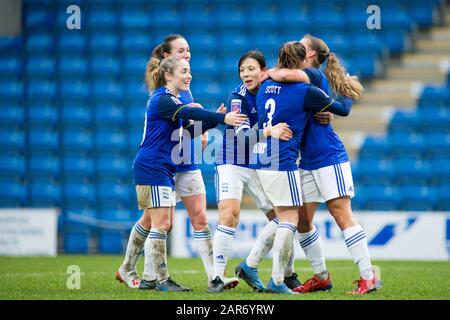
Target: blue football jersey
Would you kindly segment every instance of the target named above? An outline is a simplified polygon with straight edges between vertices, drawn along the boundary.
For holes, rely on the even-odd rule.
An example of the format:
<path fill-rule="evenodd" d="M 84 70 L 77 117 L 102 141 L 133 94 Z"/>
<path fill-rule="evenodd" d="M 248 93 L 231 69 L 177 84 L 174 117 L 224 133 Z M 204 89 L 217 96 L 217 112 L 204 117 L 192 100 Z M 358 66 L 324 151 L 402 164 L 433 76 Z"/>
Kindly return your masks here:
<path fill-rule="evenodd" d="M 147 104 L 147 109 L 145 117 L 145 123 L 144 136 L 134 161 L 133 168 L 134 183 L 141 185 L 151 185 L 166 186 L 174 188 L 174 176 L 176 169 L 176 165 L 172 159 L 172 151 L 180 141 L 177 138 L 173 139 L 173 133 L 179 129 L 180 121 L 175 115 L 179 107 L 184 105 L 177 97 L 173 96 L 167 88 L 162 87 L 155 90 L 151 96 Z"/>
<path fill-rule="evenodd" d="M 234 89 L 227 99 L 226 108 L 226 113 L 238 110 L 242 114 L 247 115 L 248 119 L 245 123 L 238 127 L 228 126 L 227 124 L 225 133 L 223 137 L 222 144 L 217 150 L 216 157 L 216 165 L 226 164 L 230 164 L 248 167 L 249 165 L 249 149 L 248 140 L 244 138 L 238 138 L 238 133 L 252 128 L 258 121 L 258 115 L 256 103 L 256 96 L 249 92 L 244 84 L 242 83 Z"/>
<path fill-rule="evenodd" d="M 186 155 L 185 153 L 189 153 L 188 157 L 192 161 L 186 164 L 182 163 L 178 165 L 176 171 L 179 172 L 186 172 L 196 170 L 199 168 L 195 163 L 194 142 L 196 141 L 193 139 L 188 140 L 183 138 L 182 143 L 182 151 L 181 155 L 184 159 Z M 190 90 L 181 91 L 179 95 L 180 95 L 179 99 L 185 104 L 188 104 L 194 102 L 194 100 Z M 186 120 L 180 119 L 180 128 Z"/>
<path fill-rule="evenodd" d="M 287 123 L 294 136 L 289 141 L 285 141 L 269 138 L 260 140 L 252 149 L 251 162 L 251 168 L 282 171 L 293 171 L 298 169 L 297 161 L 304 128 L 311 114 L 328 108 L 335 111 L 345 107 L 342 103 L 331 98 L 322 90 L 307 83 L 283 83 L 268 79 L 261 86 L 258 91 L 257 97 L 258 117 L 258 128 L 263 129 L 267 126 L 274 126 L 279 123 Z"/>
<path fill-rule="evenodd" d="M 349 160 L 344 145 L 338 136 L 334 131 L 331 124 L 321 124 L 311 115 L 305 127 L 301 143 L 301 158 L 299 166 L 301 169 L 308 170 L 314 170 L 331 165 L 346 162 Z M 306 68 L 305 71 L 310 79 L 311 84 L 320 88 L 329 94 L 331 93 L 328 81 L 325 75 L 320 69 L 312 68 Z"/>

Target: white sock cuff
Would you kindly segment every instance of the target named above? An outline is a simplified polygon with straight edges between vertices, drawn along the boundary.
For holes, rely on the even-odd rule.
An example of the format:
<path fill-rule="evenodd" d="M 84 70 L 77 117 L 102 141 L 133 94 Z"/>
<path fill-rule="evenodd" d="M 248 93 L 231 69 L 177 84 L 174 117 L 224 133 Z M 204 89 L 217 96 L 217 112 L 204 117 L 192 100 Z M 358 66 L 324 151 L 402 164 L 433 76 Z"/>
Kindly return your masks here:
<path fill-rule="evenodd" d="M 287 229 L 293 232 L 294 234 L 296 230 L 296 225 L 292 223 L 286 222 L 280 222 L 278 225 L 278 229 Z"/>
<path fill-rule="evenodd" d="M 311 231 L 304 233 L 300 233 L 299 236 L 299 241 L 302 248 L 304 248 L 304 249 L 308 247 L 312 244 L 319 239 L 320 235 L 318 230 L 316 226 L 314 225 L 313 229 Z"/>
<path fill-rule="evenodd" d="M 343 231 L 345 242 L 347 247 L 349 248 L 357 244 L 361 241 L 367 238 L 364 232 L 364 231 L 360 225 L 356 225 L 356 226 L 351 227 L 344 230 Z"/>
<path fill-rule="evenodd" d="M 140 235 L 145 238 L 148 237 L 150 230 L 143 228 L 141 224 L 138 221 L 134 226 L 134 230 Z"/>
<path fill-rule="evenodd" d="M 205 240 L 212 239 L 212 235 L 211 231 L 209 227 L 207 227 L 203 230 L 197 230 L 199 231 L 194 230 L 194 238 L 197 240 Z"/>
<path fill-rule="evenodd" d="M 222 225 L 218 225 L 216 231 L 217 232 L 219 232 L 225 236 L 230 237 L 234 237 L 234 236 L 236 229 L 236 228 L 229 227 Z"/>
<path fill-rule="evenodd" d="M 152 239 L 161 240 L 166 240 L 167 238 L 167 233 L 166 231 L 155 228 L 151 228 L 151 229 L 148 235 L 148 238 Z"/>

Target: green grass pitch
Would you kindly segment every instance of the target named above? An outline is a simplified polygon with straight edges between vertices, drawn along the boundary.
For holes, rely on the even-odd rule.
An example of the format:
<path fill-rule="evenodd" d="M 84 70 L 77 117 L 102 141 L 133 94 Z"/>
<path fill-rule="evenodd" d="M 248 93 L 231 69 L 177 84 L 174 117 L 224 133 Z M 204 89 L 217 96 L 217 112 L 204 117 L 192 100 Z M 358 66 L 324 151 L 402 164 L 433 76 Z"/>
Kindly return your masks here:
<path fill-rule="evenodd" d="M 406 299 L 450 299 L 450 262 L 410 261 L 376 261 L 372 263 L 380 268 L 383 285 L 382 289 L 369 295 L 356 297 L 347 296 L 345 293 L 353 288 L 352 281 L 358 278 L 357 268 L 352 261 L 337 261 L 331 260 L 326 263 L 332 276 L 334 287 L 331 291 L 293 296 L 255 293 L 243 281 L 234 289 L 218 294 L 210 294 L 206 292 L 207 284 L 205 273 L 200 259 L 180 259 L 170 258 L 168 263 L 171 276 L 178 282 L 193 289 L 191 293 L 167 293 L 154 291 L 130 290 L 115 280 L 115 273 L 122 260 L 122 256 L 87 256 L 59 256 L 55 258 L 33 257 L 0 257 L 0 300 L 45 299 L 57 300 L 62 299 L 88 299 L 179 300 L 203 300 L 207 299 L 220 300 L 232 300 L 319 299 L 339 300 L 344 299 L 375 299 L 379 300 Z M 81 289 L 67 289 L 68 274 L 66 269 L 71 265 L 78 265 L 81 271 Z M 301 280 L 306 280 L 312 273 L 306 262 L 296 260 L 296 270 Z M 271 260 L 265 259 L 260 266 L 260 275 L 263 281 L 267 282 L 271 269 Z M 229 259 L 227 275 L 231 276 L 240 259 Z M 140 273 L 143 268 L 143 258 L 138 265 Z"/>

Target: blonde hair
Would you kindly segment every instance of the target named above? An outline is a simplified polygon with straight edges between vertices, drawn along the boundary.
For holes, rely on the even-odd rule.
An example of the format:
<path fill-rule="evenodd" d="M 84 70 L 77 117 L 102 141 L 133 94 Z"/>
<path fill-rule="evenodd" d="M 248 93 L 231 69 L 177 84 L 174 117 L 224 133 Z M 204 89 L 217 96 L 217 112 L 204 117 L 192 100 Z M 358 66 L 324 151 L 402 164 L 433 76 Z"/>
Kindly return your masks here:
<path fill-rule="evenodd" d="M 282 45 L 279 50 L 278 61 L 278 68 L 295 69 L 302 69 L 304 60 L 306 56 L 306 50 L 303 44 L 298 41 L 290 41 L 292 42 L 287 42 Z"/>
<path fill-rule="evenodd" d="M 174 71 L 179 62 L 183 59 L 181 58 L 173 57 L 169 57 L 165 59 L 161 60 L 152 57 L 147 64 L 145 76 L 145 80 L 146 86 L 149 92 L 153 92 L 157 88 L 161 87 L 167 84 L 165 76 L 166 72 L 172 75 Z"/>
<path fill-rule="evenodd" d="M 145 84 L 148 90 L 151 92 L 156 88 L 161 87 L 167 83 L 160 85 L 158 77 L 158 70 L 159 66 L 164 59 L 164 53 L 170 54 L 172 49 L 171 44 L 174 40 L 180 39 L 184 39 L 184 37 L 180 35 L 176 34 L 171 34 L 164 39 L 164 41 L 153 49 L 151 56 L 146 66 L 145 77 Z"/>
<path fill-rule="evenodd" d="M 316 55 L 313 63 L 313 67 L 318 68 L 327 59 L 327 64 L 325 69 L 325 73 L 330 82 L 331 87 L 334 92 L 340 95 L 349 97 L 355 100 L 359 100 L 364 89 L 358 78 L 355 76 L 350 76 L 336 55 L 332 53 L 326 44 L 322 39 L 306 34 L 304 38 L 308 39 L 311 49 L 315 51 Z"/>

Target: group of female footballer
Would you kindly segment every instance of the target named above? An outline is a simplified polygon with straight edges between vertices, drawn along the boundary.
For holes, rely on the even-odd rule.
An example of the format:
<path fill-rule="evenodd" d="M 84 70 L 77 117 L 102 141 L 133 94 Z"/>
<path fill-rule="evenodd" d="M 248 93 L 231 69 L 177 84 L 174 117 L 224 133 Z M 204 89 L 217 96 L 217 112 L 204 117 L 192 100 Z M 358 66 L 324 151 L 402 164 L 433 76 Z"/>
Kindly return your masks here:
<path fill-rule="evenodd" d="M 334 114 L 345 116 L 349 114 L 353 101 L 359 99 L 363 88 L 357 78 L 348 75 L 336 56 L 321 39 L 306 34 L 301 40 L 284 43 L 279 50 L 277 67 L 268 70 L 263 53 L 259 51 L 249 51 L 242 55 L 238 63 L 239 76 L 242 81 L 231 93 L 225 106 L 221 105 L 216 112 L 206 110 L 193 99 L 190 89 L 191 76 L 189 62 L 191 56 L 187 40 L 179 35 L 170 35 L 154 49 L 146 68 L 145 81 L 150 94 L 145 115 L 144 135 L 132 167 L 139 208 L 145 212 L 132 229 L 124 260 L 115 277 L 130 288 L 167 291 L 191 291 L 173 281 L 168 272 L 166 238 L 172 227 L 174 208 L 178 199 L 184 203 L 194 230 L 194 238 L 208 278 L 208 292 L 215 293 L 234 287 L 239 283 L 239 278 L 225 278 L 225 270 L 239 218 L 242 194 L 244 187 L 269 220 L 259 234 L 251 252 L 236 268 L 236 275 L 256 291 L 289 294 L 303 293 L 332 289 L 332 281 L 326 266 L 320 235 L 313 222 L 316 209 L 320 202 L 325 202 L 331 214 L 342 231 L 346 245 L 360 272 L 356 287 L 350 294 L 367 294 L 381 287 L 381 281 L 371 265 L 365 233 L 353 216 L 350 199 L 355 195 L 349 160 L 344 146 L 330 124 Z M 213 237 L 207 221 L 205 188 L 201 173 L 193 160 L 193 155 L 184 156 L 182 164 L 174 160 L 174 155 L 189 147 L 196 135 L 202 135 L 203 147 L 207 142 L 207 130 L 226 123 L 226 133 L 216 155 L 215 184 L 219 215 L 219 223 Z M 294 271 L 294 241 L 298 241 L 313 269 L 314 275 L 302 284 Z M 271 249 L 273 258 L 272 273 L 267 285 L 263 284 L 257 272 L 258 264 Z M 143 250 L 146 263 L 142 279 L 137 275 L 136 264 Z M 324 72 L 319 68 L 325 63 Z"/>

